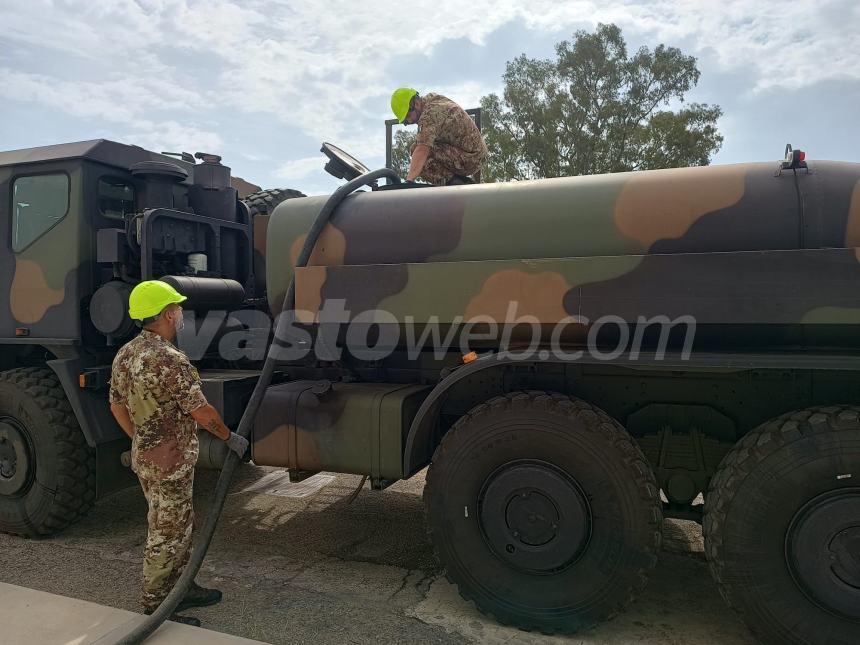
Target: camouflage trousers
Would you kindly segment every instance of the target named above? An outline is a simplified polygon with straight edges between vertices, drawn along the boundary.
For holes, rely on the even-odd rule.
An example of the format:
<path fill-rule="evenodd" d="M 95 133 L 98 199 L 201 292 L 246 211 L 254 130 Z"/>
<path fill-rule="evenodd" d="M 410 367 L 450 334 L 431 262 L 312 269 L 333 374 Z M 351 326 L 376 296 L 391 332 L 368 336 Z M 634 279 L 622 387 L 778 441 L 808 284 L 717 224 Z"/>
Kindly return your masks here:
<path fill-rule="evenodd" d="M 426 164 L 421 173 L 421 177 L 430 184 L 442 185 L 454 175 L 471 176 L 478 172 L 483 158 L 483 154 L 469 152 L 449 144 L 438 143 L 431 148 Z"/>
<path fill-rule="evenodd" d="M 148 506 L 148 532 L 144 552 L 142 604 L 145 610 L 155 609 L 169 593 L 181 574 L 190 557 L 194 517 L 192 504 L 194 467 L 168 478 L 149 477 L 147 473 L 137 472 Z"/>

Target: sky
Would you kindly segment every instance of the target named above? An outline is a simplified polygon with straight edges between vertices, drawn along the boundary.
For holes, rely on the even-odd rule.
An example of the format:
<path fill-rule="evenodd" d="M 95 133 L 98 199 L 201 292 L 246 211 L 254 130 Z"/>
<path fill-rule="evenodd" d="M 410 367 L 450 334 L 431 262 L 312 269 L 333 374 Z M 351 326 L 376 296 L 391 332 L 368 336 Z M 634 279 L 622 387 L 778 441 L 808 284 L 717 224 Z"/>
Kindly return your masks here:
<path fill-rule="evenodd" d="M 720 105 L 725 113 L 718 125 L 726 140 L 712 162 L 721 164 L 779 159 L 787 142 L 808 152 L 808 158 L 860 161 L 860 4 L 854 0 L 720 0 L 651 0 L 602 2 L 587 0 L 447 0 L 361 3 L 331 0 L 0 0 L 0 151 L 103 137 L 160 151 L 203 151 L 221 155 L 234 174 L 266 188 L 295 188 L 312 195 L 330 192 L 341 182 L 324 173 L 320 145 L 325 140 L 343 148 L 372 168 L 384 166 L 384 120 L 390 118 L 389 95 L 399 85 L 445 94 L 467 108 L 477 106 L 481 95 L 501 91 L 506 62 L 522 54 L 535 58 L 553 58 L 555 44 L 602 22 L 619 24 L 631 53 L 641 46 L 670 45 L 696 57 L 702 78 L 686 100 Z"/>

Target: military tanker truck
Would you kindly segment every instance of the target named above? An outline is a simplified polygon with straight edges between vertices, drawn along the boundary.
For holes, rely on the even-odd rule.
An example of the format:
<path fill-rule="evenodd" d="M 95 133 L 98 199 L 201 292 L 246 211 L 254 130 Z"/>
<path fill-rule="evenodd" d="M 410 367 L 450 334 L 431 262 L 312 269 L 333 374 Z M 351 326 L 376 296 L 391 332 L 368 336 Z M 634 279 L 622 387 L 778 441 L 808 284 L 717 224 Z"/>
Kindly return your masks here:
<path fill-rule="evenodd" d="M 96 499 L 133 481 L 118 457 L 129 445 L 107 411 L 107 386 L 112 355 L 136 331 L 126 313 L 128 291 L 141 279 L 163 278 L 188 295 L 187 325 L 178 342 L 198 364 L 206 395 L 231 426 L 237 424 L 267 351 L 278 351 L 279 367 L 254 421 L 251 456 L 255 464 L 287 468 L 296 480 L 321 470 L 366 475 L 375 491 L 427 469 L 424 496 L 429 534 L 448 576 L 477 607 L 504 623 L 548 633 L 576 631 L 612 616 L 630 603 L 657 562 L 664 516 L 703 521 L 709 563 L 723 596 L 765 642 L 856 643 L 860 615 L 860 164 L 809 160 L 793 149 L 777 162 L 438 188 L 392 182 L 350 195 L 339 204 L 318 236 L 307 240 L 327 197 L 290 198 L 256 217 L 230 186 L 229 170 L 210 155 L 195 165 L 104 140 L 0 154 L 0 220 L 6 241 L 0 260 L 7 297 L 0 312 L 0 529 L 32 536 L 51 534 L 79 518 Z M 348 180 L 367 168 L 330 145 L 328 170 Z M 217 467 L 224 453 L 202 433 L 201 465 Z M 297 262 L 305 245 L 313 249 L 308 262 Z"/>

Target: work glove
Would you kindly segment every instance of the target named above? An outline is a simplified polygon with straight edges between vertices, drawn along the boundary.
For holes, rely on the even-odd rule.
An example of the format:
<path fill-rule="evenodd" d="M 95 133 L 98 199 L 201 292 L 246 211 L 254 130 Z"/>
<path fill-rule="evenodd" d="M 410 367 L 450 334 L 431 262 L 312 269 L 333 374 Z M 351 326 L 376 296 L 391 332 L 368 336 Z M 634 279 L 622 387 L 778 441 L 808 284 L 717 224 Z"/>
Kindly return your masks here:
<path fill-rule="evenodd" d="M 230 432 L 230 435 L 226 441 L 227 447 L 237 455 L 240 459 L 244 459 L 249 447 L 249 441 L 240 435 L 234 432 Z"/>

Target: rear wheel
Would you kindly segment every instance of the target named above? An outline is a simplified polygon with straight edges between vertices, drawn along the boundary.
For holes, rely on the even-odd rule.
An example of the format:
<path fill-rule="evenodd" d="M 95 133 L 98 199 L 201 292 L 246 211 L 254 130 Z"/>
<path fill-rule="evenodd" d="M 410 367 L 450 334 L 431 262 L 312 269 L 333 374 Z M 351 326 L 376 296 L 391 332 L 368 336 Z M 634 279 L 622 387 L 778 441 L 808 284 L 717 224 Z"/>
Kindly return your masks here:
<path fill-rule="evenodd" d="M 705 506 L 704 529 L 707 553 L 711 569 L 726 602 L 740 613 L 752 631 L 765 643 L 780 643 L 849 645 L 860 641 L 860 407 L 838 406 L 808 409 L 783 415 L 750 432 L 725 458 L 712 481 Z"/>
<path fill-rule="evenodd" d="M 584 402 L 563 395 L 540 392 L 517 392 L 493 399 L 472 409 L 448 432 L 437 449 L 428 472 L 424 495 L 431 537 L 450 580 L 458 585 L 462 597 L 473 600 L 479 609 L 503 623 L 547 633 L 570 633 L 609 618 L 628 604 L 646 582 L 646 573 L 655 565 L 661 538 L 661 506 L 653 473 L 630 435 L 608 415 Z"/>
<path fill-rule="evenodd" d="M 57 378 L 49 368 L 19 368 L 0 373 L 0 531 L 33 537 L 53 534 L 79 519 L 89 510 L 95 499 L 95 452 L 88 446 Z"/>

